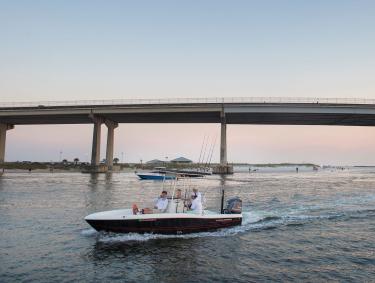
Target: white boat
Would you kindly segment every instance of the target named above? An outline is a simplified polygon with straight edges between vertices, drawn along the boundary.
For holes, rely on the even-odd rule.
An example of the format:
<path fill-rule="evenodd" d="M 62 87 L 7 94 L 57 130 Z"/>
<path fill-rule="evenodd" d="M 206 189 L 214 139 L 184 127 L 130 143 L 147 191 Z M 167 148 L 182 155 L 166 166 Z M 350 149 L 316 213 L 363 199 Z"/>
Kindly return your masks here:
<path fill-rule="evenodd" d="M 201 215 L 189 213 L 169 213 L 147 214 L 133 215 L 131 209 L 123 209 L 94 213 L 85 217 L 85 219 L 95 230 L 100 231 L 123 233 L 144 233 L 167 234 L 181 234 L 211 231 L 232 226 L 241 225 L 242 221 L 242 214 L 220 214 L 206 211 Z"/>
<path fill-rule="evenodd" d="M 224 190 L 223 190 L 220 213 L 216 213 L 208 210 L 202 210 L 197 214 L 185 209 L 184 200 L 173 198 L 174 194 L 168 201 L 168 205 L 165 213 L 134 214 L 132 209 L 122 209 L 93 213 L 84 218 L 95 230 L 100 231 L 123 233 L 144 233 L 167 234 L 181 234 L 211 231 L 232 226 L 241 225 L 242 221 L 242 200 L 236 197 L 228 200 L 224 209 L 224 201 Z"/>

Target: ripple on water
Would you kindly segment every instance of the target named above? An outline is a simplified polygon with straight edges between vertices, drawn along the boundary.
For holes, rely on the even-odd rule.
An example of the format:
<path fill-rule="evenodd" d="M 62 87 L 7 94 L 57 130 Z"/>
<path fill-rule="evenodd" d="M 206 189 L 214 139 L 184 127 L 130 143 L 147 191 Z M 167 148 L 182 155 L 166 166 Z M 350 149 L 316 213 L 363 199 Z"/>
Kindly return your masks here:
<path fill-rule="evenodd" d="M 83 217 L 94 212 L 131 207 L 134 202 L 141 204 L 144 200 L 150 200 L 147 206 L 160 192 L 160 184 L 156 182 L 139 182 L 133 174 L 121 173 L 110 176 L 99 175 L 95 177 L 81 174 L 9 174 L 0 180 L 0 277 L 3 282 L 22 281 L 78 281 L 101 282 L 116 281 L 139 282 L 203 282 L 224 281 L 238 282 L 285 281 L 369 281 L 374 277 L 374 252 L 375 182 L 374 175 L 367 172 L 326 172 L 295 174 L 288 173 L 234 174 L 226 185 L 226 196 L 237 195 L 244 200 L 243 225 L 211 232 L 182 235 L 130 234 L 100 233 L 89 227 Z M 208 209 L 219 210 L 221 182 L 217 175 L 199 180 L 192 180 L 192 184 L 205 193 Z"/>

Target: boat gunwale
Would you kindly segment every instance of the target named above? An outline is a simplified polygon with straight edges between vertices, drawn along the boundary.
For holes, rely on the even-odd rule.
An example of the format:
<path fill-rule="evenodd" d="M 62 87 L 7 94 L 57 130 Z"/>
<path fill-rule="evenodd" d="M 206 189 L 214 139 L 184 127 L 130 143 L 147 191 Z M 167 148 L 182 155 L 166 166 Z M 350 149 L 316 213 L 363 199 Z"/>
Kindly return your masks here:
<path fill-rule="evenodd" d="M 136 220 L 159 219 L 175 219 L 180 218 L 189 219 L 187 218 L 196 219 L 215 219 L 220 218 L 218 219 L 233 218 L 242 218 L 242 214 L 227 214 L 213 213 L 205 214 L 181 213 L 166 213 L 144 214 L 139 214 L 137 215 L 129 214 L 129 210 L 112 210 L 110 211 L 106 211 L 94 213 L 89 215 L 85 217 L 85 220 Z M 99 214 L 104 214 L 102 216 Z"/>

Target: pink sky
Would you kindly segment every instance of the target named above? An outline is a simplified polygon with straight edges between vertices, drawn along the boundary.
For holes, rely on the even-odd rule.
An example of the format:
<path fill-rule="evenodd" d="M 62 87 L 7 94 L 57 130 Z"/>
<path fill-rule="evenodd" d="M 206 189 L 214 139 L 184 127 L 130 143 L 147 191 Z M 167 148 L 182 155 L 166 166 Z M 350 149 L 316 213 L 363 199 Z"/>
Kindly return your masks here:
<path fill-rule="evenodd" d="M 375 129 L 367 127 L 311 126 L 228 125 L 227 137 L 228 141 L 228 162 L 266 163 L 271 162 L 311 162 L 319 164 L 358 165 L 368 165 L 375 164 L 375 148 L 373 144 L 375 140 Z M 215 124 L 120 124 L 115 133 L 115 156 L 121 160 L 123 151 L 124 157 L 124 162 L 137 162 L 141 159 L 147 161 L 155 158 L 164 160 L 166 156 L 171 160 L 182 155 L 197 162 L 204 136 L 210 135 L 210 140 L 217 138 L 213 157 L 213 161 L 219 161 L 219 150 L 220 126 Z M 71 160 L 77 157 L 83 161 L 89 161 L 91 153 L 92 125 L 44 125 L 42 126 L 16 126 L 14 130 L 8 131 L 7 139 L 6 160 L 11 161 L 21 160 L 58 161 L 62 150 L 62 157 Z M 102 134 L 101 157 L 105 158 L 106 127 L 102 126 Z"/>

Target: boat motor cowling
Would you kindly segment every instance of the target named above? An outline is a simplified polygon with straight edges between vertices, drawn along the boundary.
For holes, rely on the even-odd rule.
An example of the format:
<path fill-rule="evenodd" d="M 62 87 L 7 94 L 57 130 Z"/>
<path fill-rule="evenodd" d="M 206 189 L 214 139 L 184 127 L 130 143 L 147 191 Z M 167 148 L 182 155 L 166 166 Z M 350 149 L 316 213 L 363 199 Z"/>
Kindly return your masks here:
<path fill-rule="evenodd" d="M 228 198 L 226 207 L 224 210 L 224 214 L 241 214 L 242 212 L 242 201 L 241 199 L 237 197 L 234 197 L 229 199 Z"/>

